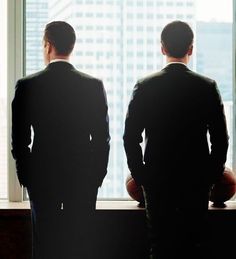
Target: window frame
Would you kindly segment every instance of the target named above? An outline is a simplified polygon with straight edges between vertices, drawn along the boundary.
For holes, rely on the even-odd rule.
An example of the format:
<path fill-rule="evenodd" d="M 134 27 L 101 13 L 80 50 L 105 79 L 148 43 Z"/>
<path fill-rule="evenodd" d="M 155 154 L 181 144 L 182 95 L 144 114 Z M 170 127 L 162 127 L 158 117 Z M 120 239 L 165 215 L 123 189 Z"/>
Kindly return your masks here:
<path fill-rule="evenodd" d="M 12 120 L 11 111 L 11 103 L 14 96 L 15 88 L 16 81 L 23 76 L 24 68 L 24 47 L 23 43 L 24 35 L 24 30 L 23 26 L 24 24 L 23 20 L 24 14 L 24 1 L 8 0 L 7 3 L 7 30 L 8 52 L 8 64 L 7 81 L 8 85 L 7 90 L 7 96 L 8 98 L 7 103 L 8 123 L 7 121 L 8 129 L 7 139 L 8 145 L 8 183 L 8 197 L 9 201 L 15 202 L 19 202 L 23 201 L 23 189 L 20 185 L 16 173 L 15 162 L 12 156 L 11 151 L 11 118 Z"/>
<path fill-rule="evenodd" d="M 233 144 L 232 151 L 232 156 L 233 156 L 232 160 L 233 168 L 232 168 L 235 173 L 236 171 L 236 117 L 235 119 L 236 113 L 236 70 L 235 72 L 236 68 L 236 0 L 232 0 L 233 2 L 233 6 L 232 10 L 233 14 L 232 31 L 232 42 L 233 40 L 232 49 L 232 63 L 233 61 L 232 68 L 232 74 L 233 72 L 232 81 L 233 79 L 232 86 L 233 84 L 232 88 L 233 94 L 232 92 L 233 110 L 233 120 L 232 139 L 233 137 L 232 146 Z"/>
<path fill-rule="evenodd" d="M 24 199 L 23 188 L 19 184 L 16 173 L 15 162 L 12 157 L 11 150 L 11 103 L 14 96 L 14 88 L 15 84 L 18 79 L 23 77 L 24 73 L 25 65 L 25 49 L 24 42 L 25 30 L 24 26 L 25 12 L 25 0 L 7 0 L 7 39 L 8 43 L 7 76 L 7 116 L 8 120 L 7 125 L 8 125 L 7 134 L 8 152 L 7 160 L 8 165 L 7 169 L 8 181 L 8 200 L 12 202 L 22 202 Z M 236 111 L 236 0 L 232 0 L 233 2 L 233 8 L 232 36 L 233 44 L 232 51 L 233 85 L 232 89 L 233 107 L 233 128 L 232 132 L 233 144 L 233 159 L 232 157 L 233 165 L 233 169 L 236 173 L 236 117 L 235 119 Z M 103 200 L 125 200 L 122 198 L 118 199 L 108 198 Z"/>

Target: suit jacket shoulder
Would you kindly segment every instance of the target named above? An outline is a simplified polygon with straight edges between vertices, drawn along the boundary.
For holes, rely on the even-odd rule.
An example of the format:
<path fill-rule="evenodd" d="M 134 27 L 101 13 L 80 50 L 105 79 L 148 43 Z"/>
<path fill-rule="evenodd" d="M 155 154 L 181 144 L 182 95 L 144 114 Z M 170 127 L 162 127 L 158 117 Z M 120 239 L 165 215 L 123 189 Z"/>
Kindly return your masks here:
<path fill-rule="evenodd" d="M 21 88 L 21 90 L 19 91 L 26 90 L 26 88 L 30 87 L 31 89 L 36 87 L 41 83 L 48 82 L 48 79 L 57 76 L 62 72 L 62 73 L 66 71 L 67 70 L 65 69 L 61 71 L 54 69 L 56 70 L 50 70 L 50 63 L 45 69 L 22 78 L 17 81 L 16 85 L 16 89 Z M 74 78 L 74 80 L 82 83 L 91 91 L 96 91 L 95 89 L 99 88 L 100 89 L 103 85 L 102 80 L 80 71 L 75 68 L 71 65 L 69 64 L 71 68 L 69 71 L 68 69 L 69 73 L 68 77 L 70 78 Z M 60 81 L 60 79 L 57 80 Z"/>
<path fill-rule="evenodd" d="M 152 84 L 150 83 L 157 81 L 155 80 L 161 79 L 165 77 L 170 77 L 170 74 L 168 73 L 168 69 L 164 68 L 163 69 L 159 71 L 146 76 L 138 80 L 138 84 Z M 186 74 L 195 79 L 209 84 L 214 84 L 215 82 L 216 81 L 202 74 L 200 74 L 191 70 L 186 67 L 186 70 L 182 70 L 187 73 Z M 174 71 L 174 75 L 180 75 L 182 74 L 178 72 L 180 71 L 176 71 L 175 73 Z"/>
<path fill-rule="evenodd" d="M 102 80 L 95 77 L 91 75 L 78 70 L 74 68 L 74 72 L 82 79 L 87 81 L 101 83 L 102 81 Z"/>
<path fill-rule="evenodd" d="M 16 86 L 23 85 L 31 84 L 34 80 L 37 80 L 45 74 L 45 70 L 41 70 L 41 71 L 31 74 L 22 78 L 17 81 Z"/>
<path fill-rule="evenodd" d="M 182 66 L 182 69 L 178 68 L 175 70 L 173 66 L 172 69 L 167 68 L 167 67 L 155 73 L 153 73 L 137 81 L 134 91 L 141 93 L 142 95 L 145 93 L 149 93 L 148 96 L 154 91 L 159 91 L 156 89 L 160 89 L 160 91 L 166 91 L 167 84 L 168 85 L 173 87 L 183 85 L 190 86 L 192 90 L 199 92 L 205 92 L 205 94 L 217 91 L 219 95 L 219 92 L 216 81 L 208 77 L 198 73 L 191 70 L 186 67 Z"/>
<path fill-rule="evenodd" d="M 195 79 L 201 81 L 201 82 L 209 85 L 216 84 L 215 80 L 202 74 L 200 74 L 191 70 L 189 70 L 188 73 Z"/>
<path fill-rule="evenodd" d="M 161 71 L 156 72 L 148 75 L 142 78 L 137 81 L 137 84 L 142 85 L 149 85 L 151 84 L 160 78 L 165 74 L 165 71 L 161 70 Z"/>

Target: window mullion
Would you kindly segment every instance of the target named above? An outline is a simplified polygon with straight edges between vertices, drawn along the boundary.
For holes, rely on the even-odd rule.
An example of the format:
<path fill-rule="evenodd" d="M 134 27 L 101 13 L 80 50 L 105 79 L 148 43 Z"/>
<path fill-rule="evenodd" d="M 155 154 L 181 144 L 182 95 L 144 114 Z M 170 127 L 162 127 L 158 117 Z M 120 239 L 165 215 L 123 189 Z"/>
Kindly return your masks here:
<path fill-rule="evenodd" d="M 8 70 L 7 72 L 8 76 L 7 80 L 8 80 L 8 133 L 7 139 L 8 137 L 8 193 L 9 201 L 22 201 L 23 199 L 22 189 L 19 184 L 16 173 L 15 167 L 15 163 L 12 157 L 11 152 L 11 103 L 14 96 L 14 87 L 17 80 L 23 76 L 23 29 L 24 1 L 14 0 L 8 0 L 7 12 L 8 34 Z"/>

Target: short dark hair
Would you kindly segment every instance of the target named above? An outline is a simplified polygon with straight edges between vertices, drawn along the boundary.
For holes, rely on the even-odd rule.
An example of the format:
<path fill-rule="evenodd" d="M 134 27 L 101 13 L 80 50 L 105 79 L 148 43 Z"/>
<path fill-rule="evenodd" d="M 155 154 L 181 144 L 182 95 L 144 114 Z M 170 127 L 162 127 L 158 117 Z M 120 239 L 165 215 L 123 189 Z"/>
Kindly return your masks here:
<path fill-rule="evenodd" d="M 76 35 L 74 30 L 72 26 L 69 24 L 63 21 L 54 21 L 47 24 L 44 31 L 44 40 L 50 42 L 55 48 L 58 55 L 69 55 L 72 51 L 73 50 L 76 39 Z"/>
<path fill-rule="evenodd" d="M 190 46 L 192 45 L 194 36 L 193 32 L 191 28 L 187 23 L 180 21 L 173 21 L 165 26 L 161 34 L 161 42 L 163 46 L 171 57 L 180 58 L 184 57 L 187 53 Z"/>

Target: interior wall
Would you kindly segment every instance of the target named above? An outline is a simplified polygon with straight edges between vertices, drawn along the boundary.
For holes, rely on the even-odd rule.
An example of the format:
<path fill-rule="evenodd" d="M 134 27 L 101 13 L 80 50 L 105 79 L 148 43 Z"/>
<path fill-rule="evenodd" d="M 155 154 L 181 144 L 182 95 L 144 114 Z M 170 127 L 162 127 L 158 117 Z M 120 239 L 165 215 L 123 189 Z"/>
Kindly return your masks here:
<path fill-rule="evenodd" d="M 99 242 L 100 250 L 100 259 L 145 259 L 147 256 L 147 249 L 148 245 L 145 218 L 145 211 L 136 210 L 97 210 L 97 221 L 99 226 L 99 230 L 96 237 Z M 0 210 L 0 259 L 31 259 L 31 225 L 30 210 Z M 213 258 L 236 259 L 236 211 L 230 210 L 211 210 L 209 217 L 209 222 L 212 232 L 210 243 L 211 249 L 210 255 L 206 255 L 206 258 Z"/>

